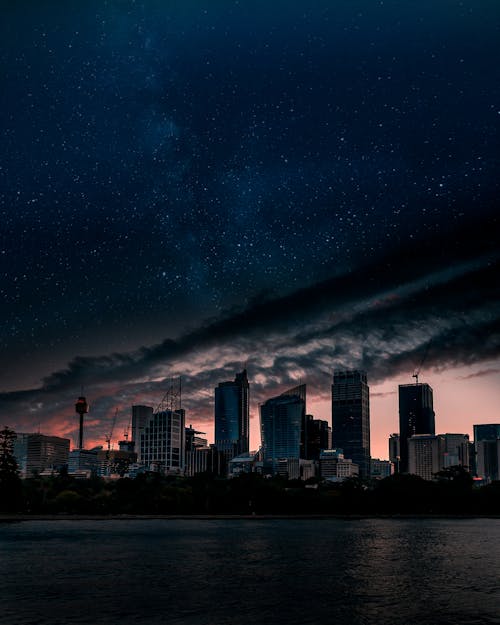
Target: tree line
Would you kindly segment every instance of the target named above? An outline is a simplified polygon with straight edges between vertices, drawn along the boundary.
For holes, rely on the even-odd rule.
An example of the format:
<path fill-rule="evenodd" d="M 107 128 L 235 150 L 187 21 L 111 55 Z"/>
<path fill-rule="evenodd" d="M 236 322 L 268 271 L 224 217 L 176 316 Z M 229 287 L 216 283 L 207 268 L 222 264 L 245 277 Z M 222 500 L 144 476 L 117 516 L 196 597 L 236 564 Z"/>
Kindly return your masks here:
<path fill-rule="evenodd" d="M 158 473 L 144 473 L 134 479 L 126 478 L 110 481 L 95 476 L 88 479 L 77 479 L 64 471 L 52 477 L 33 476 L 25 479 L 20 478 L 12 451 L 14 438 L 4 431 L 0 432 L 0 513 L 8 514 L 155 515 L 227 514 L 242 515 L 401 515 L 409 514 L 478 515 L 500 515 L 500 481 L 478 488 L 474 486 L 471 476 L 461 467 L 452 467 L 437 474 L 435 481 L 426 481 L 415 475 L 394 475 L 381 480 L 366 480 L 350 478 L 339 484 L 333 484 L 313 478 L 305 482 L 298 480 L 287 480 L 281 477 L 267 478 L 255 473 L 241 475 L 231 479 L 225 479 L 206 473 L 190 477 L 163 476 Z"/>

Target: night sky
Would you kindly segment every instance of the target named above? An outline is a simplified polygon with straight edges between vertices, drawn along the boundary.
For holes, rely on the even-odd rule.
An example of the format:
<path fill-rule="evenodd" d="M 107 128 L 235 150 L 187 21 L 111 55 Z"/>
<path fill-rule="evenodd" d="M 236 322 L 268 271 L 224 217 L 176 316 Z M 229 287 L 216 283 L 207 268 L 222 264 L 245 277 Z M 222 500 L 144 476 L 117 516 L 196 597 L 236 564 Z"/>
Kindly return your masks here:
<path fill-rule="evenodd" d="M 247 364 L 252 392 L 252 447 L 258 447 L 258 403 L 300 380 L 308 383 L 309 412 L 330 419 L 329 394 L 333 368 L 365 367 L 372 390 L 372 450 L 387 458 L 386 437 L 397 428 L 397 383 L 412 383 L 411 375 L 424 359 L 421 378 L 435 388 L 437 431 L 470 432 L 472 423 L 500 421 L 499 173 L 500 73 L 500 6 L 496 0 L 334 1 L 258 0 L 30 1 L 1 2 L 0 260 L 2 321 L 0 337 L 0 425 L 76 437 L 74 403 L 82 388 L 90 403 L 88 441 L 101 442 L 117 407 L 123 429 L 132 403 L 158 404 L 166 389 L 165 377 L 182 374 L 187 420 L 211 434 L 214 386 Z"/>

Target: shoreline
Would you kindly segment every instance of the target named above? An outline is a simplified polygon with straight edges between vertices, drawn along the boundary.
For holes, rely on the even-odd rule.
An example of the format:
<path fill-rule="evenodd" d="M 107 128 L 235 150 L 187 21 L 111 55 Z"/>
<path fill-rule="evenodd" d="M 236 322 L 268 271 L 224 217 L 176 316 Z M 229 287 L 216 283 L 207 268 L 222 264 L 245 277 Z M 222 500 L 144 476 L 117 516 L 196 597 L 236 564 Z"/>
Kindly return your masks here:
<path fill-rule="evenodd" d="M 392 515 L 358 514 L 344 514 L 312 515 L 302 514 L 290 515 L 270 514 L 256 515 L 219 514 L 167 515 L 163 514 L 157 515 L 122 514 L 116 515 L 95 515 L 67 514 L 47 515 L 39 514 L 35 515 L 21 514 L 0 514 L 0 523 L 8 523 L 30 521 L 120 521 L 177 520 L 228 520 L 253 520 L 257 521 L 268 520 L 341 520 L 351 521 L 375 519 L 387 520 L 436 519 L 464 520 L 471 519 L 500 519 L 500 515 L 480 515 L 466 514 L 462 515 L 444 514 L 396 514 Z"/>

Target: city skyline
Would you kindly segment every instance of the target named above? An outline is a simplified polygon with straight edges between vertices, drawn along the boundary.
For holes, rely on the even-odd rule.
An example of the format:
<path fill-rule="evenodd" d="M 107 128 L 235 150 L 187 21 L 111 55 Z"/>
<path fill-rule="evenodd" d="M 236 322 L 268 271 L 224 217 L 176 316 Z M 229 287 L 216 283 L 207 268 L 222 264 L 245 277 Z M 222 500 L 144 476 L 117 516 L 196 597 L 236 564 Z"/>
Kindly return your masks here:
<path fill-rule="evenodd" d="M 117 448 L 118 441 L 123 439 L 140 440 L 140 435 L 148 419 L 152 418 L 155 409 L 161 412 L 164 401 L 159 404 L 123 406 L 119 414 L 114 410 L 113 415 L 102 419 L 96 426 L 96 420 L 91 417 L 89 421 L 90 427 L 85 422 L 83 439 L 90 442 L 85 445 L 86 449 L 102 446 L 107 442 L 106 433 L 101 436 L 97 432 L 109 432 L 111 422 L 115 423 L 114 435 L 111 440 L 112 448 Z M 245 368 L 242 373 L 232 372 L 236 375 L 234 382 L 219 382 L 213 391 L 212 401 L 208 403 L 206 396 L 211 392 L 207 389 L 203 394 L 212 411 L 202 423 L 208 439 L 211 443 L 216 443 L 216 420 L 215 397 L 219 389 L 225 386 L 239 386 L 242 381 L 246 389 L 244 404 L 252 397 L 252 380 L 247 378 L 247 372 Z M 261 433 L 262 424 L 260 412 L 263 405 L 290 393 L 290 389 L 286 389 L 275 397 L 271 396 L 268 389 L 264 389 L 260 395 L 261 399 L 250 404 L 256 405 L 257 414 L 250 417 L 251 444 L 249 449 L 255 451 L 262 446 Z M 385 402 L 390 396 L 397 411 L 396 417 L 389 422 L 398 422 L 393 431 L 399 432 L 401 424 L 401 389 L 406 390 L 430 386 L 425 382 L 414 382 L 409 384 L 401 384 L 392 392 L 369 395 L 369 411 L 372 411 L 371 403 L 380 396 Z M 479 420 L 482 424 L 497 423 L 493 420 L 474 419 L 465 429 L 456 427 L 456 420 L 435 420 L 435 427 L 426 432 L 421 428 L 421 433 L 428 433 L 432 434 L 436 431 L 442 434 L 459 430 L 474 440 L 473 429 Z M 177 406 L 189 404 L 189 389 L 185 389 L 182 399 L 180 393 L 182 382 L 181 377 L 176 381 L 171 377 L 166 385 L 167 392 L 175 391 L 173 396 Z M 393 433 L 389 430 L 379 433 L 383 440 L 378 441 L 371 453 L 371 458 L 389 459 L 388 438 Z M 322 404 L 328 404 L 324 419 L 332 427 L 332 390 L 331 381 L 336 373 L 342 374 L 359 373 L 354 370 L 337 371 L 331 373 L 328 399 Z M 75 422 L 70 433 L 63 435 L 70 438 L 72 448 L 77 449 L 79 434 L 77 412 L 68 418 L 69 423 Z M 323 418 L 312 411 L 309 405 L 319 406 L 308 402 L 305 408 L 309 416 L 319 420 Z M 189 413 L 186 416 L 186 423 L 191 422 L 193 415 Z M 41 421 L 33 432 L 41 430 Z M 300 383 L 304 389 L 306 385 L 301 377 Z M 42 432 L 45 435 L 54 433 L 47 430 Z M 369 432 L 370 439 L 372 434 L 370 423 Z M 462 401 L 458 396 L 457 401 Z M 31 431 L 25 428 L 25 432 Z"/>
<path fill-rule="evenodd" d="M 2 317 L 0 332 L 0 422 L 22 431 L 43 431 L 76 439 L 78 427 L 71 405 L 83 393 L 90 402 L 85 428 L 101 442 L 117 408 L 124 429 L 129 405 L 158 404 L 170 376 L 184 376 L 187 420 L 213 440 L 213 387 L 247 366 L 251 378 L 250 447 L 258 445 L 258 404 L 305 380 L 308 385 L 308 413 L 330 422 L 329 385 L 333 369 L 367 370 L 371 385 L 371 455 L 387 458 L 387 435 L 398 430 L 397 386 L 411 382 L 414 371 L 434 388 L 437 430 L 472 434 L 472 423 L 498 422 L 500 377 L 499 136 L 498 4 L 452 1 L 332 3 L 322 0 L 311 5 L 294 0 L 213 3 L 208 7 L 199 2 L 73 2 L 64 7 L 22 0 L 6 7 L 1 29 L 4 53 L 0 61 L 4 84 L 0 104 L 5 125 L 0 137 L 0 261 Z"/>

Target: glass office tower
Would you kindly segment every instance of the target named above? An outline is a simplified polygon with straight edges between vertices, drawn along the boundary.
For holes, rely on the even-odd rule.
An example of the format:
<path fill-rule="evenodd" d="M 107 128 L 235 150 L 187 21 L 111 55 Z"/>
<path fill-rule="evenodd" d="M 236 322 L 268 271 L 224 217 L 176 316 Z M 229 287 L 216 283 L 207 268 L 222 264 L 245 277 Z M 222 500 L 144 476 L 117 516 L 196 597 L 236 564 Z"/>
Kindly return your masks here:
<path fill-rule="evenodd" d="M 332 446 L 343 450 L 344 457 L 351 460 L 359 466 L 359 473 L 361 477 L 370 477 L 370 429 L 369 390 L 366 372 L 356 370 L 334 371 L 332 390 Z"/>
<path fill-rule="evenodd" d="M 433 390 L 428 384 L 424 383 L 399 385 L 399 412 L 400 434 L 400 472 L 405 473 L 409 471 L 408 459 L 408 439 L 413 436 L 422 434 L 435 435 L 435 414 L 433 408 Z"/>
<path fill-rule="evenodd" d="M 249 384 L 246 369 L 236 375 L 234 381 L 222 382 L 215 389 L 215 444 L 218 450 L 224 453 L 228 462 L 233 457 L 249 451 Z"/>
<path fill-rule="evenodd" d="M 260 406 L 262 447 L 264 466 L 274 474 L 278 472 L 279 461 L 290 460 L 299 461 L 305 420 L 306 394 L 306 385 L 301 385 L 287 391 L 279 396 L 270 399 Z"/>

